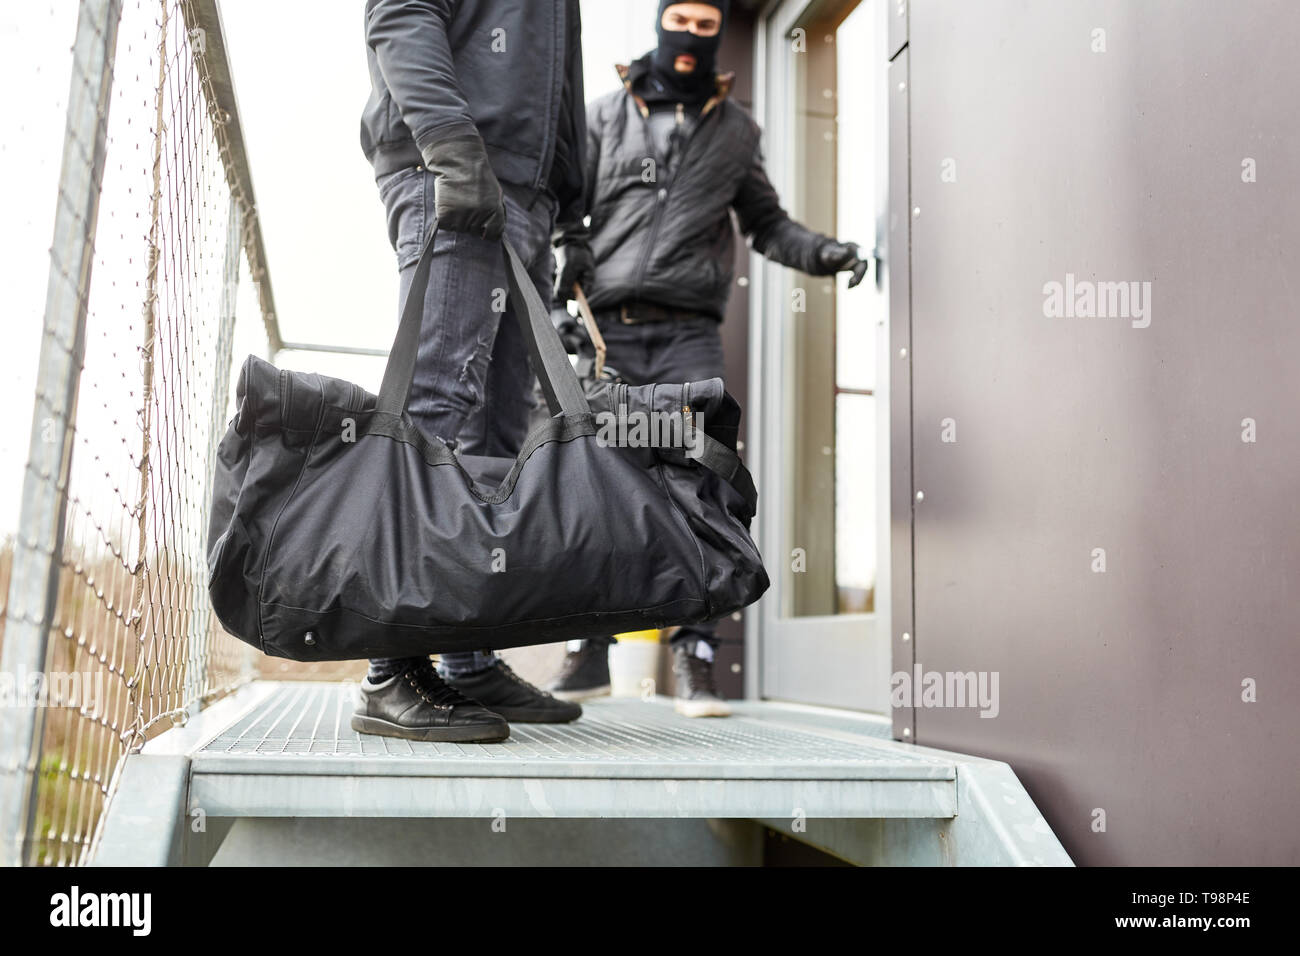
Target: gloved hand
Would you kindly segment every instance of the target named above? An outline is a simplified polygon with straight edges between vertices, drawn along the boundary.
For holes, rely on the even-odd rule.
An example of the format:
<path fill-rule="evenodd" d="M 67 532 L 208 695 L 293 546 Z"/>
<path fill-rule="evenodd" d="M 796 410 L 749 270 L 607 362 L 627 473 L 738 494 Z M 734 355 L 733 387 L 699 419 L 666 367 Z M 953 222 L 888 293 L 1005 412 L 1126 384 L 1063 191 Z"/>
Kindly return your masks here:
<path fill-rule="evenodd" d="M 576 318 L 569 314 L 567 310 L 562 307 L 553 307 L 551 313 L 552 322 L 560 336 L 566 350 L 570 354 L 581 357 L 595 355 L 595 350 L 589 335 L 581 326 Z"/>
<path fill-rule="evenodd" d="M 584 286 L 584 293 L 594 277 L 595 266 L 593 254 L 589 243 L 584 240 L 573 240 L 560 245 L 559 250 L 561 263 L 558 273 L 553 299 L 554 304 L 561 306 L 573 297 L 572 285 L 576 282 Z"/>
<path fill-rule="evenodd" d="M 842 243 L 836 240 L 830 240 L 821 246 L 817 253 L 818 263 L 825 270 L 825 274 L 831 274 L 841 271 L 852 271 L 852 276 L 848 283 L 849 289 L 857 286 L 865 276 L 870 267 L 870 261 L 860 258 L 858 245 L 852 242 Z"/>
<path fill-rule="evenodd" d="M 429 146 L 424 153 L 427 168 L 435 174 L 435 209 L 439 227 L 492 240 L 499 240 L 503 234 L 506 214 L 502 190 L 490 166 L 484 145 L 477 133 L 453 137 Z"/>

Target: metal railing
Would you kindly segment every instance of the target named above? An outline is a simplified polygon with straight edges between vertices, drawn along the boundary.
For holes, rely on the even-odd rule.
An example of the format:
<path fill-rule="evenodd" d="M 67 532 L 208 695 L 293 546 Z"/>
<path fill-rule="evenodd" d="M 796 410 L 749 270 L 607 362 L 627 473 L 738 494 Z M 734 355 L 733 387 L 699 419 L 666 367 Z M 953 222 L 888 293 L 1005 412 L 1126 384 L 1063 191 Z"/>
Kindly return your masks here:
<path fill-rule="evenodd" d="M 275 354 L 282 346 L 217 0 L 80 0 L 37 383 L 19 529 L 0 559 L 0 584 L 7 591 L 0 619 L 0 670 L 8 695 L 0 714 L 0 863 L 75 864 L 86 861 L 124 756 L 252 676 L 251 650 L 223 632 L 209 608 L 205 551 L 214 457 L 231 410 L 232 354 Z"/>

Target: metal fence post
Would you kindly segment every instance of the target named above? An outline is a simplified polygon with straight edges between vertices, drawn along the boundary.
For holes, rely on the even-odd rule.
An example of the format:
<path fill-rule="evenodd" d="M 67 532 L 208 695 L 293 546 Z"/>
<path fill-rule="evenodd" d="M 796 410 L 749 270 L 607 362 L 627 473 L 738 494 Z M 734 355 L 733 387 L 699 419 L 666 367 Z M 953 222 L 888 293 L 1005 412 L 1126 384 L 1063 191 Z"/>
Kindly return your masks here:
<path fill-rule="evenodd" d="M 0 671 L 24 691 L 43 679 L 49 633 L 56 605 L 79 381 L 83 358 L 86 315 L 107 137 L 107 129 L 121 1 L 117 0 L 82 0 L 76 29 L 66 125 L 27 469 L 24 478 L 20 524 L 16 540 Z M 0 865 L 23 865 L 30 840 L 45 714 L 33 696 L 0 709 Z"/>

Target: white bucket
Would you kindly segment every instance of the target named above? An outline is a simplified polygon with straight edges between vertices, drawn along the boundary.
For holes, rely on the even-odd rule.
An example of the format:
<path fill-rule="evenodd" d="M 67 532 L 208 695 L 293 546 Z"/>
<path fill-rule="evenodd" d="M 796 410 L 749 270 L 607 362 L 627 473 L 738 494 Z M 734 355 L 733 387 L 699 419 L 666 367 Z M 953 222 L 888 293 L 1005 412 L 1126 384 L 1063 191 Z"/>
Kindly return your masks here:
<path fill-rule="evenodd" d="M 649 698 L 657 692 L 655 684 L 659 667 L 661 645 L 656 641 L 621 639 L 610 647 L 609 665 L 611 678 L 611 695 L 615 697 L 638 697 Z"/>

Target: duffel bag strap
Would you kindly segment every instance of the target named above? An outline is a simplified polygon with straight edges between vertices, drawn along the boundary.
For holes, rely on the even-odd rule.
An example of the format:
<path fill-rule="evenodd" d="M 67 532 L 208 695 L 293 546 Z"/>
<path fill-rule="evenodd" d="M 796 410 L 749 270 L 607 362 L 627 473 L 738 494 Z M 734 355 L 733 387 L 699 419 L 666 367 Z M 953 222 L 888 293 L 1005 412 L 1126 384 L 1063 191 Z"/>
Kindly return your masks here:
<path fill-rule="evenodd" d="M 568 354 L 526 268 L 508 241 L 503 241 L 510 295 L 533 366 L 552 415 L 562 413 L 567 416 L 591 414 L 588 401 L 576 372 L 570 362 Z"/>
<path fill-rule="evenodd" d="M 717 474 L 737 491 L 745 501 L 751 514 L 756 513 L 757 503 L 757 492 L 751 475 L 741 460 L 738 454 L 719 441 L 705 434 L 696 461 Z"/>
<path fill-rule="evenodd" d="M 725 444 L 701 430 L 696 435 L 700 447 L 692 454 L 688 454 L 684 448 L 666 447 L 657 447 L 656 452 L 662 458 L 680 464 L 690 463 L 710 470 L 731 486 L 744 500 L 751 516 L 757 512 L 757 492 L 751 475 L 736 452 Z"/>
<path fill-rule="evenodd" d="M 558 334 L 525 267 L 509 243 L 503 240 L 508 292 L 536 373 L 552 414 L 578 415 L 591 413 L 588 402 Z M 424 244 L 404 304 L 378 397 L 377 411 L 400 416 L 405 409 L 415 368 L 424 309 L 430 278 L 435 240 L 438 230 L 436 223 Z M 465 308 L 468 304 L 456 303 L 454 307 Z"/>
<path fill-rule="evenodd" d="M 406 295 L 394 341 L 387 362 L 378 397 L 377 411 L 400 416 L 405 409 L 414 372 L 423 317 L 423 307 L 428 288 L 434 243 L 438 230 L 436 222 L 422 248 L 413 278 Z"/>

